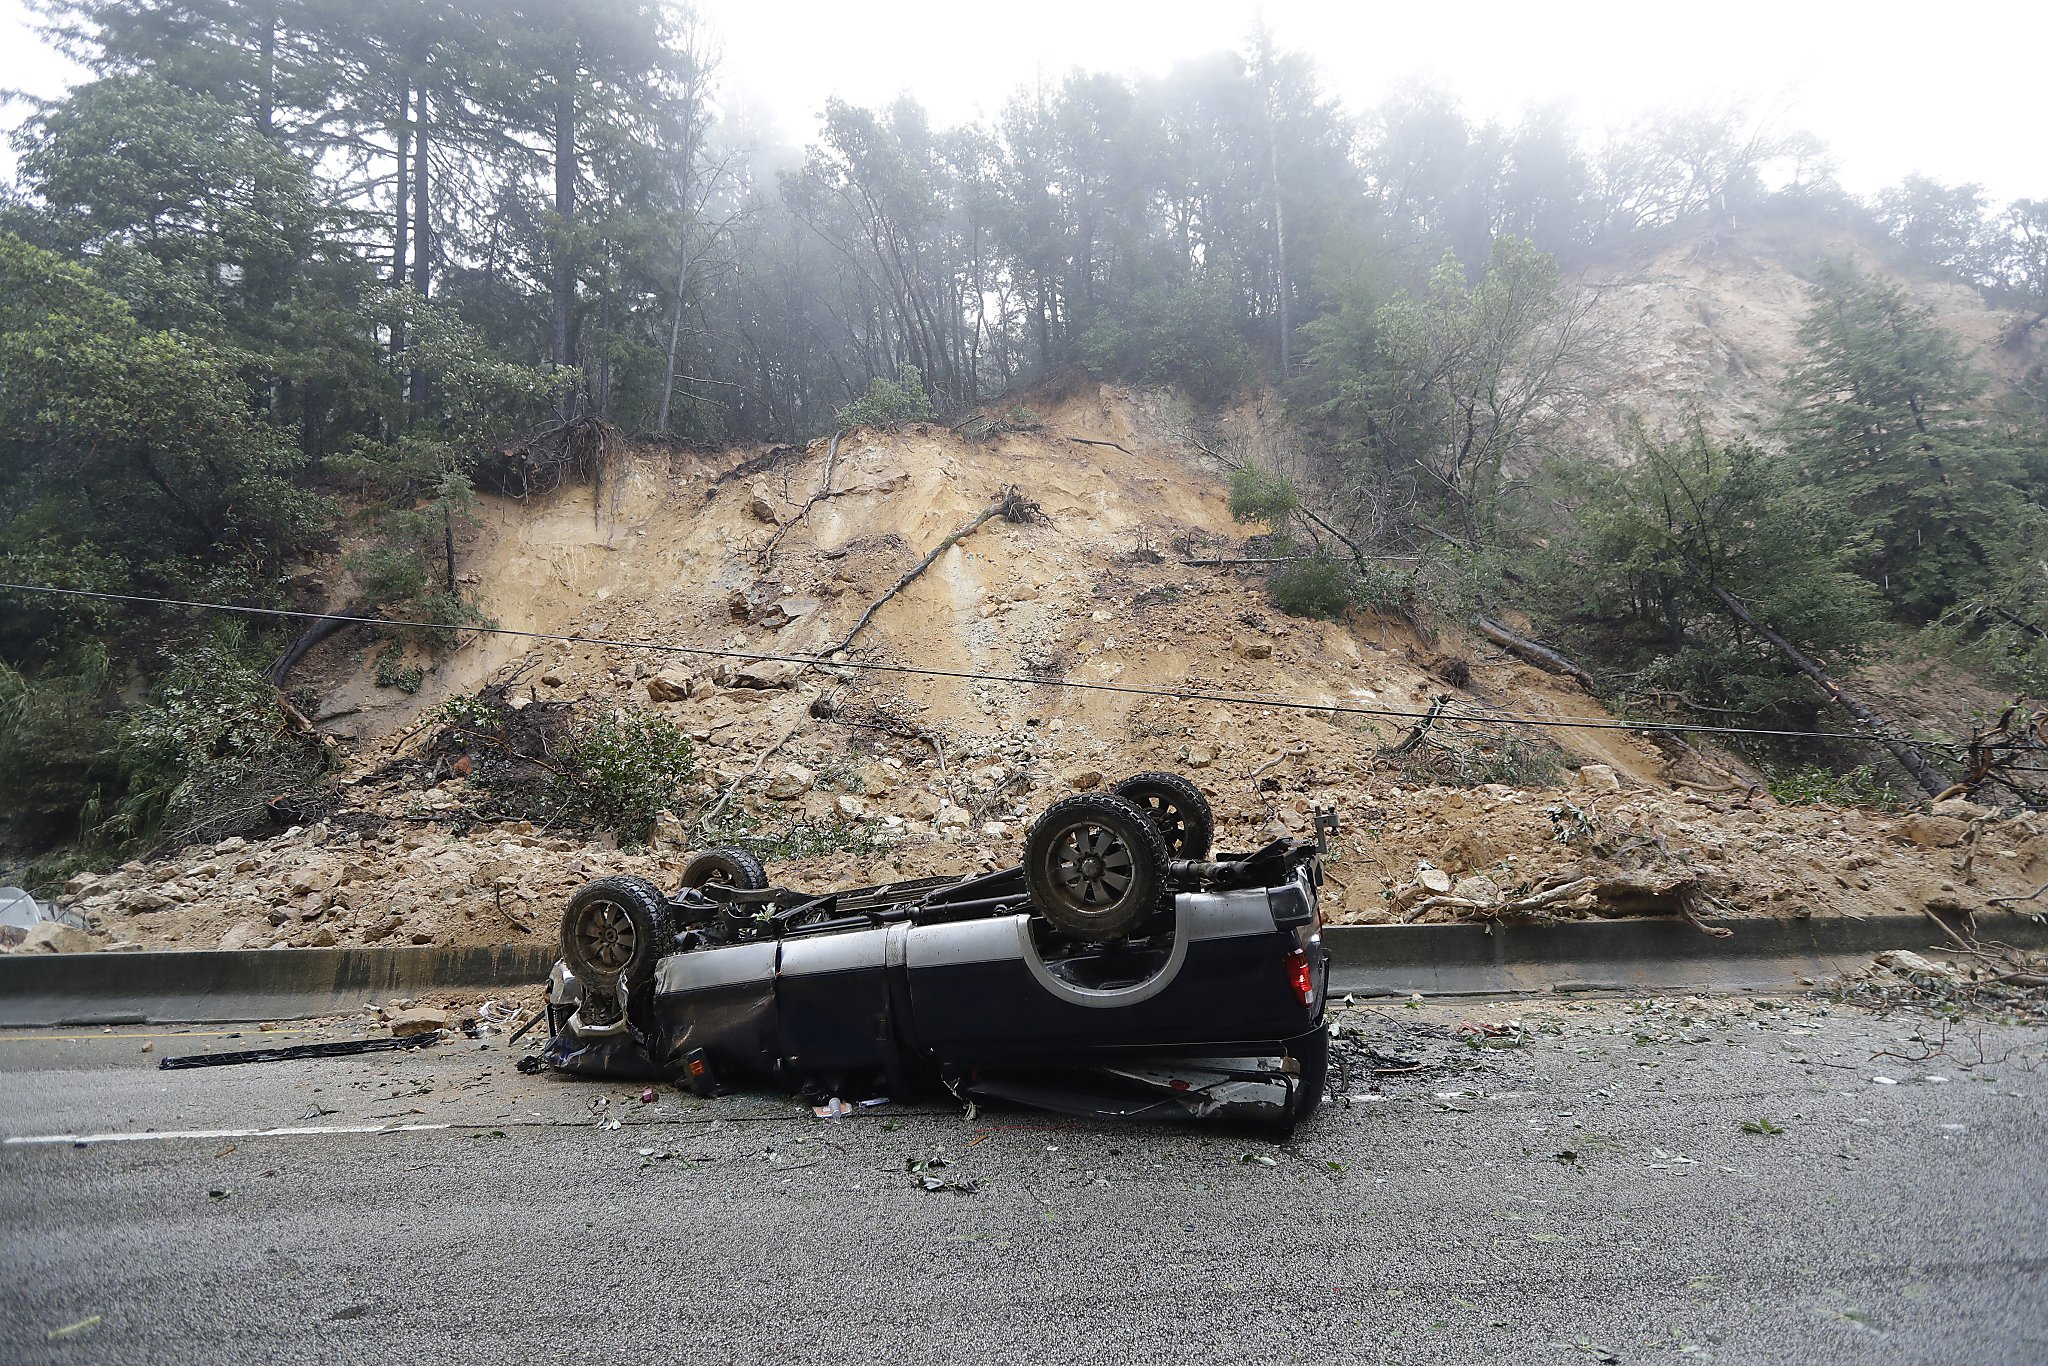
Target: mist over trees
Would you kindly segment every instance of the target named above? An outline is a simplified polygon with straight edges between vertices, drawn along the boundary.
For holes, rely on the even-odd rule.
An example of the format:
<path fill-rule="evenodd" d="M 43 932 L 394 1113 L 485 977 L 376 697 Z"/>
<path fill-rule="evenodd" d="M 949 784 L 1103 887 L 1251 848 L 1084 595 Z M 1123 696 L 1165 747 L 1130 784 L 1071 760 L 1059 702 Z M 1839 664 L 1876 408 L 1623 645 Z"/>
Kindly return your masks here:
<path fill-rule="evenodd" d="M 1497 595 L 1533 546 L 1598 598 L 1554 607 L 1558 630 L 1632 622 L 1619 694 L 1757 711 L 1793 695 L 1726 664 L 1743 628 L 1705 625 L 1675 566 L 1706 561 L 1782 608 L 1783 628 L 1849 654 L 1881 618 L 1967 630 L 2019 676 L 2041 677 L 2041 517 L 2048 376 L 2040 369 L 1992 406 L 1957 346 L 1891 287 L 1841 268 L 1820 274 L 1799 367 L 1764 448 L 1647 436 L 1625 474 L 1574 467 L 1579 432 L 1608 396 L 1582 271 L 1687 233 L 1713 237 L 1778 207 L 1887 233 L 1901 259 L 1957 274 L 2016 312 L 2012 345 L 2048 323 L 2048 202 L 1990 206 L 1979 189 L 1912 178 L 1863 206 L 1835 186 L 1821 144 L 1725 110 L 1663 113 L 1595 145 L 1543 107 L 1510 124 L 1474 121 L 1442 92 L 1412 87 L 1352 113 L 1321 92 L 1314 63 L 1264 37 L 1146 79 L 1077 71 L 1019 91 L 986 123 L 939 128 L 912 98 L 871 110 L 831 100 L 809 146 L 765 146 L 720 78 L 717 33 L 689 8 L 643 0 L 36 0 L 45 24 L 94 76 L 23 123 L 17 186 L 0 200 L 0 571 L 10 580 L 283 604 L 288 567 L 351 530 L 361 606 L 439 622 L 474 620 L 453 565 L 478 452 L 522 432 L 598 419 L 631 433 L 689 441 L 792 440 L 880 413 L 948 413 L 1072 366 L 1216 403 L 1273 385 L 1309 436 L 1313 482 L 1282 518 L 1332 552 L 1334 604 Z M 88 830 L 113 810 L 162 811 L 180 752 L 199 766 L 243 732 L 178 726 L 162 680 L 194 677 L 189 661 L 158 650 L 109 663 L 110 616 L 87 606 L 15 606 L 0 626 L 0 735 L 49 759 L 13 801 L 51 829 Z M 158 744 L 143 767 L 113 691 L 149 692 Z M 258 634 L 208 646 L 246 665 L 274 642 Z"/>

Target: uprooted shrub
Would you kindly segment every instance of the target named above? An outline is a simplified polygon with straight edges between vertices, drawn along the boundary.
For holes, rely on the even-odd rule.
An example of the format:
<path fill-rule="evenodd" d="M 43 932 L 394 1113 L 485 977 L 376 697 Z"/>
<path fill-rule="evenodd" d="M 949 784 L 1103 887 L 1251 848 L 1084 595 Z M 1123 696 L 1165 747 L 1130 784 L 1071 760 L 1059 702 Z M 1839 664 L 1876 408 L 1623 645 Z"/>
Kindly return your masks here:
<path fill-rule="evenodd" d="M 475 696 L 454 699 L 441 709 L 441 728 L 425 757 L 435 775 L 454 772 L 467 778 L 469 813 L 479 819 L 527 819 L 548 827 L 611 832 L 623 843 L 644 843 L 662 814 L 680 811 L 696 768 L 690 739 L 663 716 L 630 706 L 579 714 L 573 704 L 549 700 L 514 707 L 506 685 L 493 685 Z"/>

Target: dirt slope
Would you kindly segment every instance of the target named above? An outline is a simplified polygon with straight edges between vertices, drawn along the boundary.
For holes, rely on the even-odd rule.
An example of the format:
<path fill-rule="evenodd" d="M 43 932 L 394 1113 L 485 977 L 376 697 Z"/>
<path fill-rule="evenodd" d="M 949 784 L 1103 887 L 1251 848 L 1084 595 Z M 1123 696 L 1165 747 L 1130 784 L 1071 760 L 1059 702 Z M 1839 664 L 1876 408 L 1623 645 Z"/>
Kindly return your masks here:
<path fill-rule="evenodd" d="M 669 878 L 699 832 L 671 821 L 650 851 L 627 853 L 520 824 L 475 825 L 465 778 L 421 763 L 420 715 L 450 695 L 503 684 L 516 706 L 542 699 L 658 707 L 696 740 L 703 804 L 725 791 L 769 833 L 795 826 L 839 851 L 776 865 L 796 885 L 877 880 L 1015 862 L 1029 817 L 1059 795 L 1148 768 L 1186 771 L 1212 796 L 1226 849 L 1308 829 L 1314 805 L 1335 805 L 1344 823 L 1328 904 L 1337 920 L 1444 919 L 1580 882 L 1547 913 L 1853 913 L 1917 906 L 1973 908 L 2048 875 L 2048 840 L 2038 825 L 1955 804 L 1939 818 L 1777 807 L 1686 752 L 1613 730 L 1499 731 L 1468 719 L 1490 715 L 1607 719 L 1593 697 L 1446 629 L 1428 640 L 1401 620 L 1288 620 L 1269 606 L 1255 572 L 1181 564 L 1242 544 L 1216 473 L 1194 466 L 1151 407 L 1121 390 L 1092 385 L 1038 402 L 1043 426 L 976 441 L 929 423 L 784 453 L 643 454 L 603 494 L 573 488 L 533 505 L 493 499 L 464 560 L 489 612 L 501 626 L 750 655 L 807 656 L 831 650 L 903 574 L 1012 486 L 1038 505 L 1037 519 L 985 521 L 877 612 L 846 653 L 854 661 L 1252 700 L 1185 699 L 482 636 L 438 664 L 417 698 L 367 683 L 376 646 L 344 633 L 308 662 L 329 727 L 354 747 L 339 804 L 320 824 L 266 841 L 228 842 L 76 883 L 72 896 L 112 941 L 189 948 L 370 942 L 475 943 L 551 934 L 562 902 L 578 883 L 608 871 Z M 1453 714 L 1417 751 L 1442 765 L 1453 748 L 1487 777 L 1563 783 L 1529 790 L 1493 783 L 1453 791 L 1385 753 L 1409 723 L 1271 705 L 1282 702 L 1417 711 L 1445 696 Z"/>

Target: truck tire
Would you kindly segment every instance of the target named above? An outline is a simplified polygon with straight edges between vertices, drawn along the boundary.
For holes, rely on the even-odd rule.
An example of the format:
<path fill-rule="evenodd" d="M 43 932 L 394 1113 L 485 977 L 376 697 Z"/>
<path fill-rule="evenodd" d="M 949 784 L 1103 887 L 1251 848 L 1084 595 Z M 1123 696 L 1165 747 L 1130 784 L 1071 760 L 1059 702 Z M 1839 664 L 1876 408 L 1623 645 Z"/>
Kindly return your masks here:
<path fill-rule="evenodd" d="M 720 884 L 746 890 L 764 890 L 769 884 L 766 871 L 760 860 L 747 851 L 727 847 L 695 853 L 685 864 L 680 877 L 680 886 L 684 889 L 698 888 L 710 884 Z"/>
<path fill-rule="evenodd" d="M 1164 836 L 1144 811 L 1118 795 L 1091 793 L 1071 796 L 1054 803 L 1033 823 L 1025 841 L 1025 881 L 1034 906 L 1055 929 L 1087 942 L 1104 942 L 1126 936 L 1170 902 L 1171 890 L 1166 876 L 1168 857 Z"/>
<path fill-rule="evenodd" d="M 1205 860 L 1210 856 L 1215 823 L 1211 806 L 1198 787 L 1186 777 L 1167 772 L 1148 772 L 1135 775 L 1116 784 L 1111 791 L 1140 808 L 1159 827 L 1172 859 Z"/>
<path fill-rule="evenodd" d="M 632 999 L 652 980 L 656 961 L 675 949 L 676 933 L 667 896 L 654 884 L 642 878 L 621 876 L 598 879 L 579 890 L 570 900 L 561 928 L 561 955 L 568 968 L 581 982 L 624 1000 Z"/>

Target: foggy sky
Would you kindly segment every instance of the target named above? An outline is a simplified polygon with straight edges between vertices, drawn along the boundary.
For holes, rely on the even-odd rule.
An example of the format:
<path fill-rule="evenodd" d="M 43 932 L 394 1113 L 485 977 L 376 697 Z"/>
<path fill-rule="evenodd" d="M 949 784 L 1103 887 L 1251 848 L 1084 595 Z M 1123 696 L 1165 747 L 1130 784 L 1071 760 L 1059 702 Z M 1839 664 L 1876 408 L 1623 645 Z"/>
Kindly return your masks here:
<path fill-rule="evenodd" d="M 1280 48 L 1312 55 L 1327 91 L 1356 113 L 1405 82 L 1423 80 L 1453 91 L 1473 117 L 1513 122 L 1526 107 L 1561 101 L 1592 139 L 1657 107 L 1743 100 L 1777 130 L 1809 129 L 1830 145 L 1844 188 L 1863 196 L 1914 171 L 1947 182 L 1981 182 L 1994 202 L 2048 195 L 2048 161 L 2034 63 L 2048 46 L 2048 5 L 2036 0 L 1954 0 L 1937 6 L 1886 0 L 1724 0 L 1695 4 L 1577 0 L 1545 4 L 1431 0 L 1330 2 L 1230 0 L 1052 0 L 967 4 L 954 0 L 705 0 L 699 7 L 723 51 L 722 81 L 730 103 L 772 120 L 792 143 L 810 138 L 827 95 L 878 105 L 908 91 L 943 125 L 994 114 L 1017 87 L 1079 69 L 1162 75 L 1180 60 L 1244 44 L 1261 10 Z M 0 87 L 53 95 L 78 74 L 32 36 L 22 0 L 0 0 Z M 12 152 L 0 148 L 0 173 L 12 175 Z"/>

